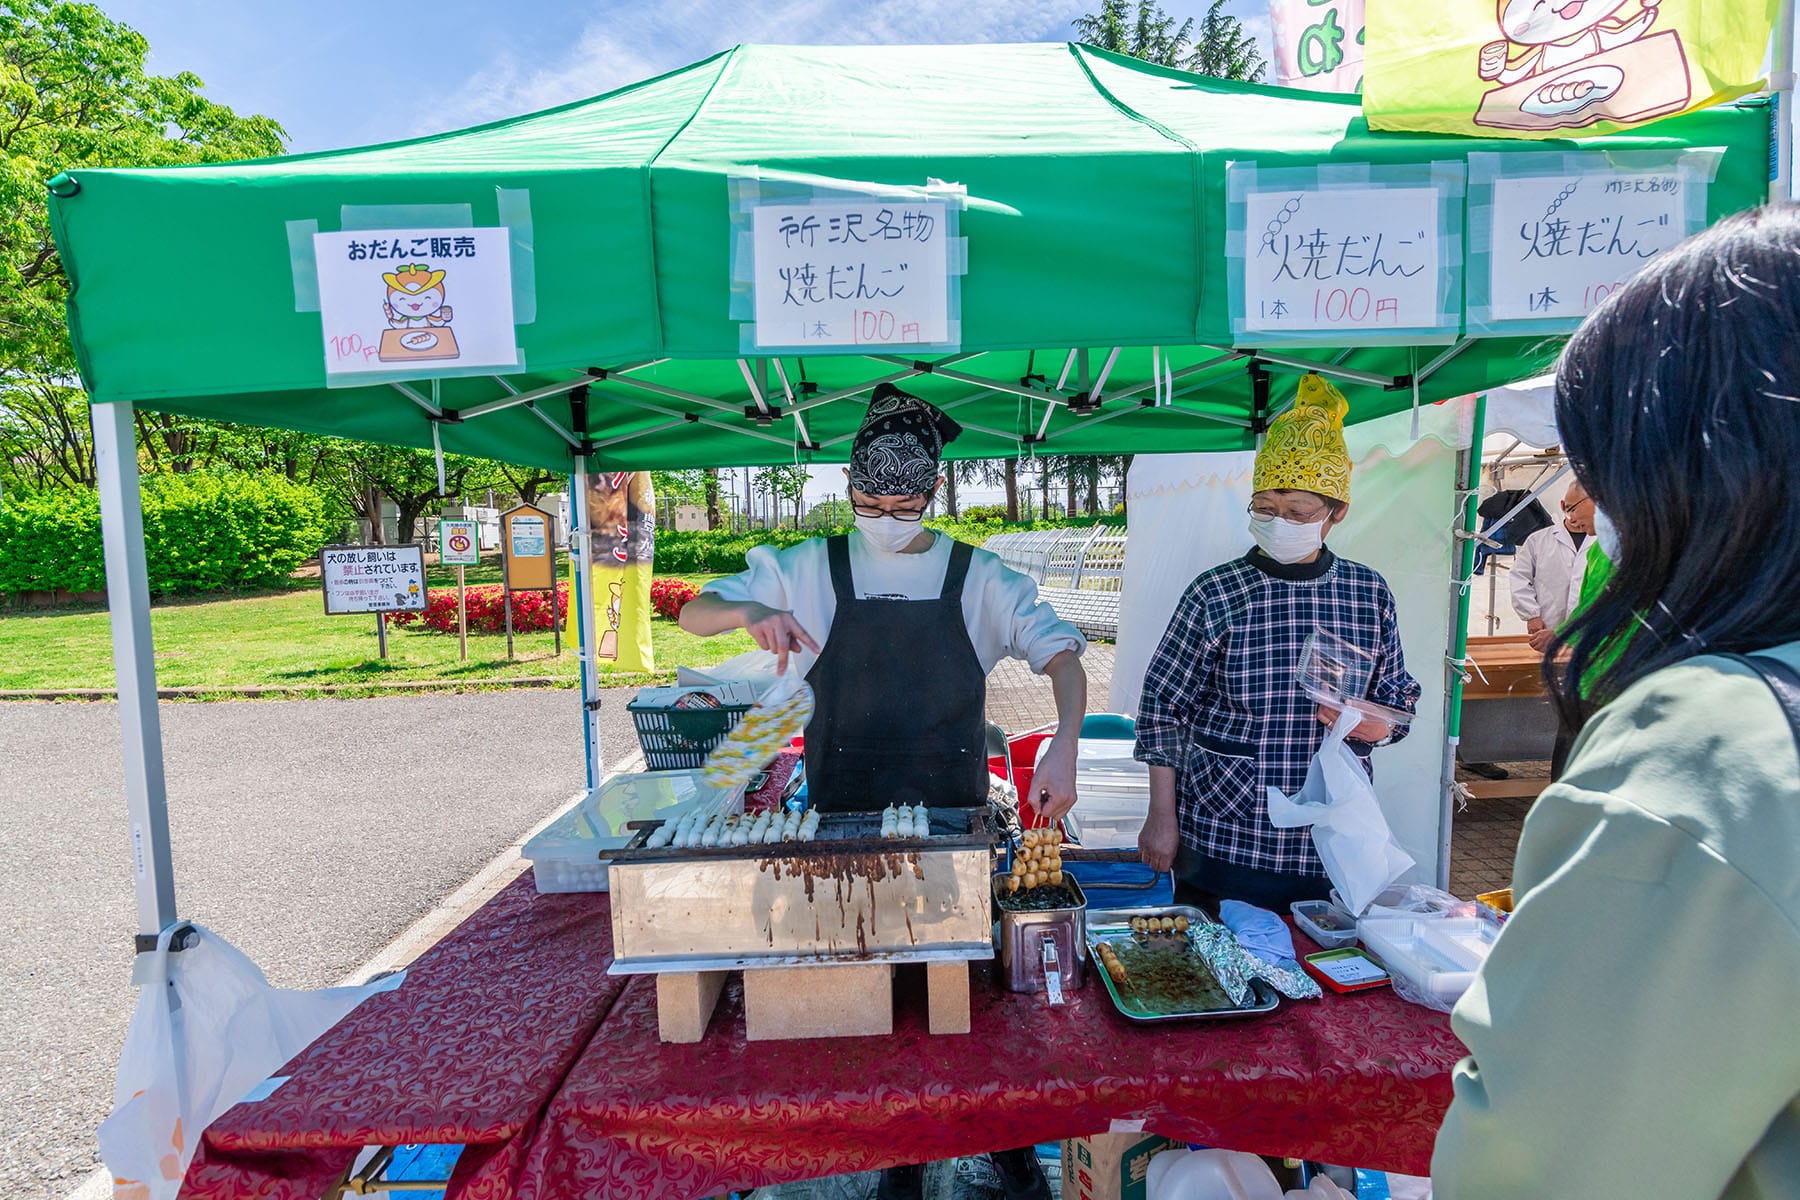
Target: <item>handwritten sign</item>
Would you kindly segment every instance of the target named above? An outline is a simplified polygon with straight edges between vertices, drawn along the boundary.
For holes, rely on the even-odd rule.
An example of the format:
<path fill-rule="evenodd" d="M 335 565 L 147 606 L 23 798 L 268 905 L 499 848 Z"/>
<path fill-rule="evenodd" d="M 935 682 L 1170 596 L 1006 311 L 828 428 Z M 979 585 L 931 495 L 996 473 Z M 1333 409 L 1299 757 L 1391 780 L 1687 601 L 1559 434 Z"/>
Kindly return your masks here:
<path fill-rule="evenodd" d="M 1247 195 L 1244 328 L 1249 331 L 1280 334 L 1380 332 L 1433 327 L 1439 324 L 1440 257 L 1437 238 L 1439 193 L 1432 187 L 1317 190 L 1258 190 Z"/>
<path fill-rule="evenodd" d="M 320 553 L 326 615 L 362 614 L 395 611 L 424 611 L 427 600 L 423 545 L 417 544 L 393 546 L 373 545 L 341 545 L 324 547 Z"/>
<path fill-rule="evenodd" d="M 753 213 L 755 341 L 759 347 L 826 347 L 940 345 L 949 342 L 949 242 L 944 201 L 863 201 L 757 205 Z"/>
<path fill-rule="evenodd" d="M 1492 243 L 1489 259 L 1490 321 L 1567 319 L 1573 326 L 1647 262 L 1687 237 L 1688 189 L 1706 186 L 1674 170 L 1658 172 L 1607 171 L 1526 178 L 1498 178 L 1493 182 Z"/>
<path fill-rule="evenodd" d="M 415 377 L 472 368 L 516 366 L 518 358 L 513 315 L 509 231 L 503 228 L 360 230 L 313 235 L 327 376 L 405 373 Z"/>

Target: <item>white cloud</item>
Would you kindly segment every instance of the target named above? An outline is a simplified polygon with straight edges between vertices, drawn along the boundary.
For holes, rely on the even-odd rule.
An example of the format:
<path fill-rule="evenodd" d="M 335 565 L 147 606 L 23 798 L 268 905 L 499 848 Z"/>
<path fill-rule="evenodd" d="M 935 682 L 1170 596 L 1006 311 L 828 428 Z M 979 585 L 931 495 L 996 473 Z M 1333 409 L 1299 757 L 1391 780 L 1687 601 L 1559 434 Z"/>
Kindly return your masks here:
<path fill-rule="evenodd" d="M 591 96 L 680 67 L 736 44 L 869 44 L 1063 40 L 1071 35 L 1071 21 L 1085 9 L 1080 0 L 774 0 L 673 0 L 656 4 L 620 4 L 591 23 L 566 55 L 546 63 L 526 63 L 508 52 L 456 87 L 457 102 L 436 105 L 417 128 L 417 133 L 437 132 L 534 111 Z"/>

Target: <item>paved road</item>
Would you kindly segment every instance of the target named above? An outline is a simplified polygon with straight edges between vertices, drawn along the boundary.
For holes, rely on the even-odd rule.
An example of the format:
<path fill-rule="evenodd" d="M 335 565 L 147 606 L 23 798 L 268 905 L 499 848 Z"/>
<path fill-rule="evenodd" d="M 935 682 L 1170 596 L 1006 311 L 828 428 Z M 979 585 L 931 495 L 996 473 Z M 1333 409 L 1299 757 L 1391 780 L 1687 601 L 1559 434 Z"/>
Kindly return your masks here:
<path fill-rule="evenodd" d="M 352 700 L 163 704 L 162 711 L 176 880 L 183 915 L 211 928 L 250 954 L 277 986 L 314 987 L 335 984 L 570 796 L 582 784 L 578 700 L 569 690 Z M 128 978 L 135 916 L 126 848 L 116 707 L 110 704 L 0 704 L 0 1031 L 0 1196 L 20 1200 L 62 1197 L 98 1164 L 92 1132 L 108 1110 L 114 1066 L 135 995 Z M 602 748 L 611 760 L 636 748 L 623 693 L 609 693 L 602 711 Z"/>

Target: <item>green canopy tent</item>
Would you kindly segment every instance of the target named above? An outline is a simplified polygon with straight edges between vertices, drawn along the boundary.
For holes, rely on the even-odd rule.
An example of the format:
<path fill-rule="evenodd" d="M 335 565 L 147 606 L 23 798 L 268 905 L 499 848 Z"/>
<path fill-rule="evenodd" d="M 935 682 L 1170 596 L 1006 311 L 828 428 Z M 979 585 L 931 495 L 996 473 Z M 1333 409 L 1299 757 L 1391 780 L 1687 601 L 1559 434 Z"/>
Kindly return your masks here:
<path fill-rule="evenodd" d="M 131 418 L 134 407 L 486 456 L 573 472 L 843 460 L 869 390 L 889 379 L 946 406 L 970 433 L 952 447 L 960 457 L 1247 449 L 1280 397 L 1269 376 L 1317 368 L 1343 386 L 1354 422 L 1544 372 L 1559 346 L 1552 337 L 1459 338 L 1420 345 L 1237 347 L 1228 278 L 1227 168 L 1427 163 L 1544 148 L 1500 141 L 1370 133 L 1355 100 L 1212 80 L 1071 44 L 882 47 L 742 47 L 599 98 L 483 127 L 390 145 L 261 161 L 159 170 L 85 170 L 51 181 L 51 218 L 71 288 L 68 320 L 95 416 L 132 819 L 150 866 L 139 874 L 141 928 L 151 934 L 173 921 Z M 749 352 L 734 302 L 733 194 L 746 181 L 771 190 L 915 189 L 945 179 L 967 193 L 958 231 L 969 247 L 954 350 L 798 354 Z M 327 379 L 312 234 L 398 227 L 508 230 L 519 363 L 507 370 L 400 379 Z M 1582 143 L 1582 154 L 1719 148 L 1706 219 L 1759 204 L 1767 190 L 1768 105 L 1749 101 Z"/>

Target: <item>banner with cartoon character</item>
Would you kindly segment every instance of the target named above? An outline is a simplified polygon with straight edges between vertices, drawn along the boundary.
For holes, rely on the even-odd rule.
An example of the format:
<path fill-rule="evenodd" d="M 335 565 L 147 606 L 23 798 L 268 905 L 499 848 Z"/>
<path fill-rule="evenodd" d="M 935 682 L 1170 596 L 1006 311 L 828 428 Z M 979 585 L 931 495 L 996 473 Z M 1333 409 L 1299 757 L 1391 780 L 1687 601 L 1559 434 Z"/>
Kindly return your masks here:
<path fill-rule="evenodd" d="M 1280 86 L 1339 93 L 1358 92 L 1362 87 L 1364 52 L 1365 0 L 1270 0 L 1269 6 L 1273 48 L 1272 81 Z"/>
<path fill-rule="evenodd" d="M 1363 106 L 1371 128 L 1528 138 L 1583 137 L 1617 132 L 1666 116 L 1719 104 L 1762 88 L 1762 66 L 1776 17 L 1776 0 L 1414 0 L 1387 0 L 1369 6 Z"/>
<path fill-rule="evenodd" d="M 588 475 L 587 515 L 597 638 L 597 656 L 602 667 L 631 672 L 649 672 L 655 670 L 651 636 L 651 600 L 656 506 L 649 472 L 595 472 Z"/>
<path fill-rule="evenodd" d="M 509 230 L 502 228 L 363 230 L 314 234 L 314 245 L 327 377 L 407 374 L 414 377 L 463 373 L 473 369 L 518 366 L 514 319 Z"/>

